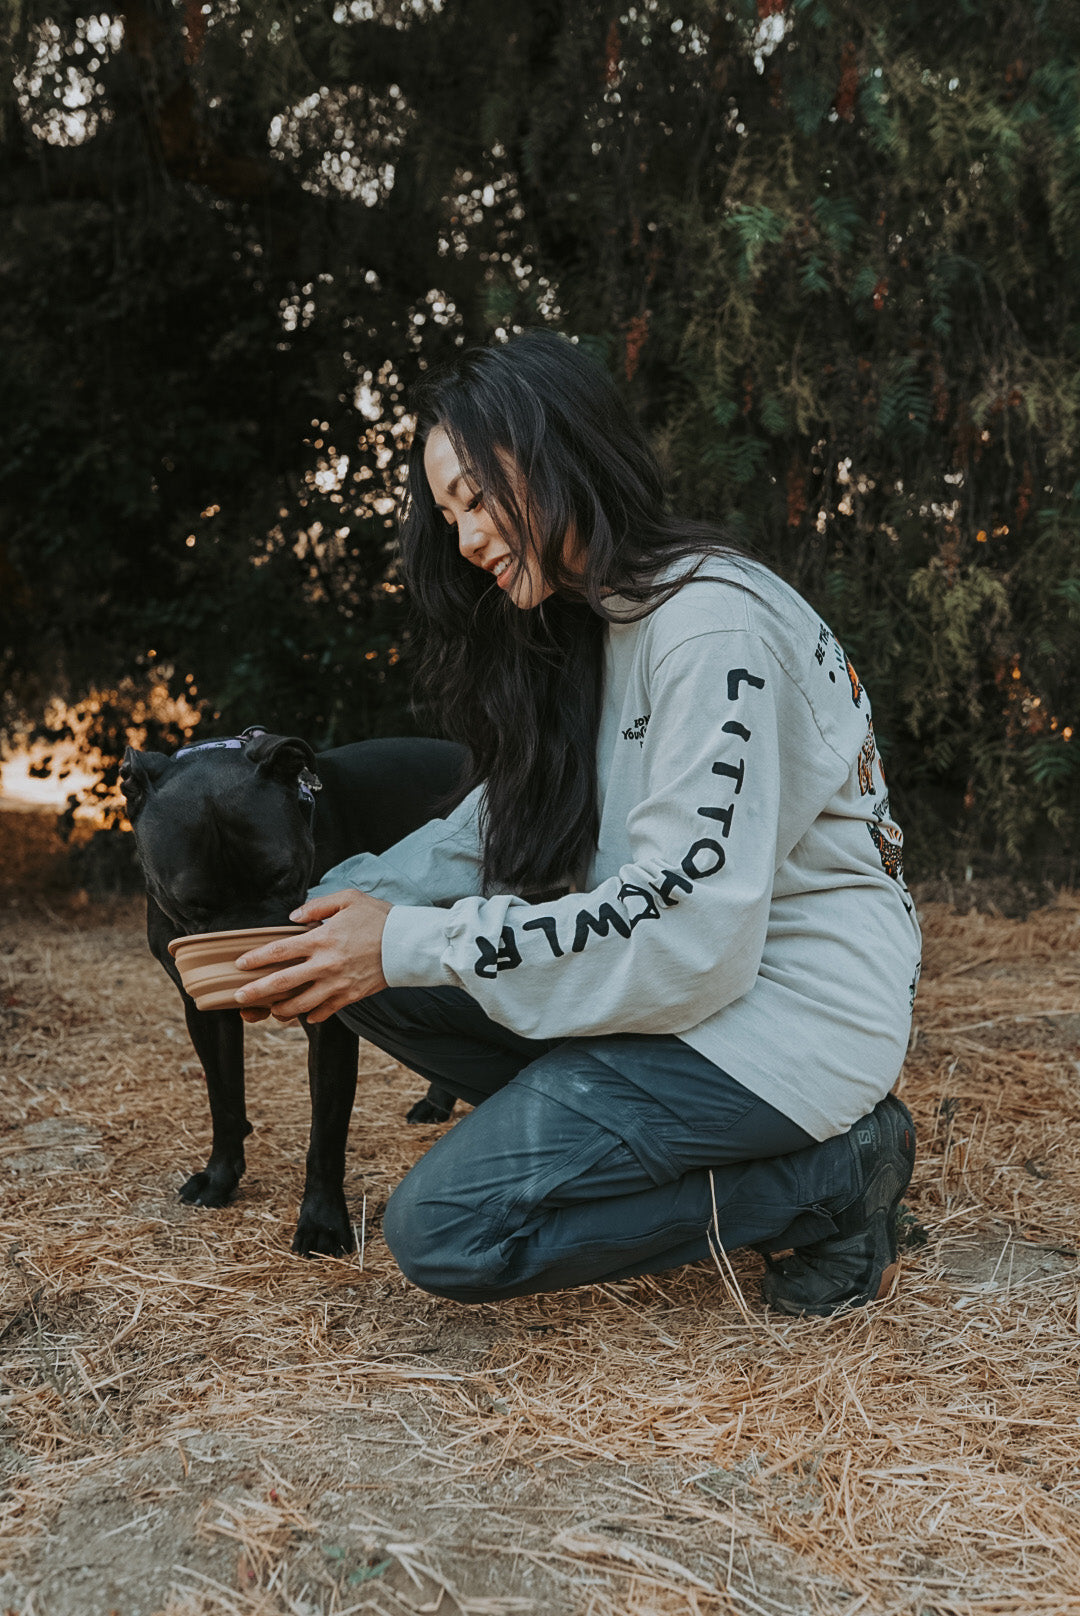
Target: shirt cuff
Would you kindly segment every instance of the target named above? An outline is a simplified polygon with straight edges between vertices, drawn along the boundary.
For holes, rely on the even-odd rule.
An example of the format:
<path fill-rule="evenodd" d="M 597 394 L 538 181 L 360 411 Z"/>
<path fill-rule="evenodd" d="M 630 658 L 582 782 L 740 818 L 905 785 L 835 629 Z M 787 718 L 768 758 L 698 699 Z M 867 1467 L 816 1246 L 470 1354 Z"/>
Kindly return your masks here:
<path fill-rule="evenodd" d="M 326 871 L 307 893 L 309 899 L 327 896 L 345 890 L 356 890 L 392 903 L 424 902 L 425 894 L 417 888 L 383 856 L 361 854 L 346 860 Z"/>
<path fill-rule="evenodd" d="M 452 978 L 444 966 L 442 958 L 447 942 L 447 911 L 438 907 L 394 905 L 387 916 L 382 937 L 382 970 L 389 987 L 429 987 L 452 985 Z"/>

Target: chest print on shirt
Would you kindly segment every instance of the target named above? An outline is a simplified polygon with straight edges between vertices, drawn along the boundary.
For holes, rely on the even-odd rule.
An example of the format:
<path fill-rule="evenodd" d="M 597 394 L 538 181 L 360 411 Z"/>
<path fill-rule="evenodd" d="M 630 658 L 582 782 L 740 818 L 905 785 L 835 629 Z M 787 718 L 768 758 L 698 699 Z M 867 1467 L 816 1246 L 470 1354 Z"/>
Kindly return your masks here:
<path fill-rule="evenodd" d="M 643 747 L 646 733 L 650 721 L 651 713 L 633 719 L 632 724 L 621 731 L 621 739 L 628 741 L 636 741 Z"/>

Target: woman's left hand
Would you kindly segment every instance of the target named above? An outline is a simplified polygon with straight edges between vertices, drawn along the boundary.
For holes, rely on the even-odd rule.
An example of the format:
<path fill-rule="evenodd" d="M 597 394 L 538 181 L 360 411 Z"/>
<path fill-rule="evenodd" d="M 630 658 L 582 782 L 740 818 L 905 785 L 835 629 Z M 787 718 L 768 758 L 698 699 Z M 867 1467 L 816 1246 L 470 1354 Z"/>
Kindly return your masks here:
<path fill-rule="evenodd" d="M 241 956 L 236 963 L 242 968 L 265 968 L 281 962 L 283 969 L 237 990 L 236 1002 L 243 1011 L 265 1006 L 276 1019 L 288 1020 L 303 1014 L 310 1023 L 323 1022 L 346 1005 L 376 993 L 387 986 L 381 967 L 382 935 L 390 904 L 354 889 L 307 901 L 289 917 L 300 924 L 319 922 L 312 931 L 296 938 L 275 942 Z"/>

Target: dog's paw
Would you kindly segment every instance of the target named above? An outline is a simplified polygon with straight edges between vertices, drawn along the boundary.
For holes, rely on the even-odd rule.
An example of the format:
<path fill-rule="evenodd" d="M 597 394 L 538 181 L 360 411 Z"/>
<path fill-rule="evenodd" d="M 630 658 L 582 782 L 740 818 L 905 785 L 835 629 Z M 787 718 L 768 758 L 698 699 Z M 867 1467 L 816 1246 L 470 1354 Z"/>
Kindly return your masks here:
<path fill-rule="evenodd" d="M 179 1190 L 180 1199 L 186 1203 L 211 1208 L 217 1208 L 227 1205 L 235 1195 L 240 1175 L 234 1171 L 215 1171 L 209 1168 L 193 1174 Z"/>
<path fill-rule="evenodd" d="M 454 1097 L 439 1090 L 440 1100 L 434 1100 L 431 1095 L 437 1091 L 429 1090 L 429 1094 L 415 1103 L 406 1114 L 406 1122 L 410 1124 L 422 1124 L 439 1123 L 447 1120 L 452 1113 L 455 1102 Z"/>
<path fill-rule="evenodd" d="M 355 1249 L 354 1236 L 346 1204 L 343 1199 L 338 1206 L 322 1201 L 302 1205 L 292 1245 L 292 1253 L 306 1257 L 324 1256 L 341 1257 Z"/>

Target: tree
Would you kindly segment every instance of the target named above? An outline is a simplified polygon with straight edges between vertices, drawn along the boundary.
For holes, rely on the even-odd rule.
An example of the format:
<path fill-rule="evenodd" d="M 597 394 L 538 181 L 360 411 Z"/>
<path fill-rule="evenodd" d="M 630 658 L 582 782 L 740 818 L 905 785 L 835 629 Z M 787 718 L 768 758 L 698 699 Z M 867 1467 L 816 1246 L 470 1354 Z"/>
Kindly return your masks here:
<path fill-rule="evenodd" d="M 1077 13 L 1021 0 L 959 1 L 946 15 L 922 0 L 869 10 L 847 0 L 608 4 L 562 0 L 339 0 L 339 4 L 134 0 L 106 16 L 81 0 L 19 0 L 7 22 L 14 71 L 0 110 L 1 338 L 7 366 L 0 468 L 0 633 L 10 728 L 52 693 L 140 688 L 155 666 L 221 725 L 282 723 L 324 743 L 408 725 L 404 607 L 393 576 L 391 503 L 407 436 L 407 384 L 456 345 L 543 320 L 569 330 L 612 367 L 657 438 L 684 508 L 725 519 L 822 608 L 871 689 L 879 733 L 923 857 L 1070 858 L 1078 830 L 1080 547 L 1076 519 L 1078 136 Z"/>

